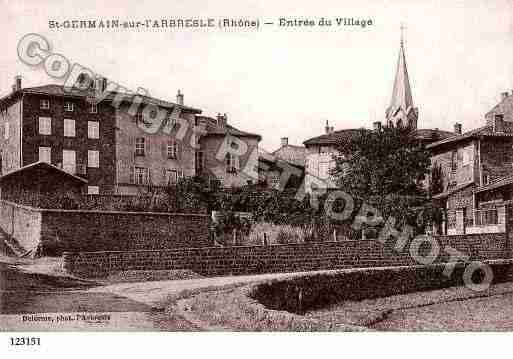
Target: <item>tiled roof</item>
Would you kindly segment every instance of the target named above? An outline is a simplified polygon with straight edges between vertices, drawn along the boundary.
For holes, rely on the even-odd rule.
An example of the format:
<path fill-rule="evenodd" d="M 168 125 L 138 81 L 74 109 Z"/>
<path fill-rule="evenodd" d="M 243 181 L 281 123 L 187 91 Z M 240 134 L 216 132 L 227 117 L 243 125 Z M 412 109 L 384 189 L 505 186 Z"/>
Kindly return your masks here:
<path fill-rule="evenodd" d="M 272 153 L 275 157 L 300 166 L 304 166 L 306 161 L 306 148 L 303 146 L 287 145 L 281 147 L 273 152 Z"/>
<path fill-rule="evenodd" d="M 487 112 L 485 116 L 488 116 L 492 114 L 507 114 L 512 112 L 513 108 L 513 96 L 511 93 L 510 95 L 503 99 L 489 111 Z"/>
<path fill-rule="evenodd" d="M 356 135 L 361 131 L 372 131 L 364 128 L 358 129 L 348 129 L 342 130 L 312 138 L 304 142 L 305 145 L 313 145 L 318 144 L 325 145 L 334 144 L 338 143 L 342 141 L 346 141 Z M 428 142 L 437 139 L 444 139 L 454 135 L 454 133 L 446 131 L 435 129 L 417 129 L 416 132 L 416 137 L 421 140 Z"/>
<path fill-rule="evenodd" d="M 437 140 L 435 139 L 441 140 L 455 135 L 455 133 L 441 130 L 437 129 L 417 129 L 416 132 L 416 137 L 422 140 Z"/>
<path fill-rule="evenodd" d="M 81 90 L 74 87 L 64 87 L 63 85 L 51 84 L 34 87 L 24 88 L 19 92 L 25 93 L 40 94 L 52 96 L 66 97 L 85 98 L 94 96 L 94 92 L 92 91 Z M 144 103 L 151 104 L 166 108 L 174 108 L 176 105 L 185 110 L 196 113 L 201 113 L 201 110 L 188 106 L 182 105 L 148 96 L 138 95 L 142 97 Z M 110 91 L 109 91 L 103 100 L 109 101 L 113 101 L 117 95 L 123 96 L 125 101 L 128 101 L 137 95 L 134 94 Z M 12 95 L 12 94 L 0 99 L 0 104 L 6 99 Z M 101 96 L 103 99 L 104 95 Z"/>
<path fill-rule="evenodd" d="M 476 188 L 475 192 L 482 192 L 502 187 L 513 183 L 513 176 L 506 176 L 508 177 L 503 177 L 499 179 L 498 179 L 491 183 L 487 185 Z"/>
<path fill-rule="evenodd" d="M 60 168 L 51 164 L 44 162 L 39 161 L 9 172 L 0 177 L 0 182 L 7 178 L 8 178 L 14 175 L 18 175 L 24 172 L 29 172 L 33 170 L 40 169 L 47 169 L 60 174 L 66 176 L 75 181 L 83 183 L 87 183 L 89 182 L 85 179 L 67 172 Z"/>
<path fill-rule="evenodd" d="M 257 138 L 259 142 L 261 139 L 260 135 L 240 130 L 232 126 L 227 124 L 223 127 L 217 125 L 217 120 L 211 117 L 205 116 L 198 116 L 196 117 L 203 121 L 206 126 L 206 132 L 207 130 L 206 136 L 212 135 L 213 136 L 218 136 L 216 135 L 222 136 L 231 135 L 237 137 L 252 137 Z"/>
<path fill-rule="evenodd" d="M 440 141 L 435 142 L 427 146 L 427 148 L 434 148 L 446 144 L 458 142 L 467 139 L 471 138 L 488 137 L 513 137 L 513 123 L 504 121 L 504 132 L 494 132 L 491 126 L 484 126 L 467 132 L 460 135 L 455 135 Z"/>
<path fill-rule="evenodd" d="M 444 192 L 440 193 L 437 194 L 432 196 L 433 199 L 440 199 L 445 198 L 451 194 L 452 194 L 461 190 L 469 186 L 474 184 L 474 182 L 469 182 L 467 183 L 458 185 L 449 189 Z"/>
<path fill-rule="evenodd" d="M 321 144 L 323 145 L 332 144 L 336 144 L 341 142 L 346 141 L 354 137 L 362 131 L 370 131 L 364 128 L 358 129 L 347 129 L 331 132 L 333 133 L 326 134 L 309 139 L 303 142 L 304 146 Z"/>

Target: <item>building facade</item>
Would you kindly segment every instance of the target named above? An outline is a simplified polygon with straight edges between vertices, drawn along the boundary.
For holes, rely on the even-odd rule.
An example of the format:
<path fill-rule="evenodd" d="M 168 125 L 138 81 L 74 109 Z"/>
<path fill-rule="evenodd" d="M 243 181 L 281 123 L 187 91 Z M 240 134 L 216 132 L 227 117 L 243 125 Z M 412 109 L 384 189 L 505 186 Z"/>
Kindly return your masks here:
<path fill-rule="evenodd" d="M 194 140 L 195 128 L 195 115 L 202 111 L 183 105 L 183 95 L 179 93 L 177 97 L 178 104 L 150 98 L 146 98 L 136 115 L 130 114 L 130 105 L 129 101 L 120 105 L 116 112 L 116 133 L 115 137 L 116 173 L 115 190 L 116 194 L 125 195 L 136 195 L 146 191 L 152 187 L 161 187 L 176 183 L 182 178 L 196 176 L 195 151 L 194 144 L 198 141 Z M 153 107 L 155 111 L 164 114 L 164 119 L 157 119 L 160 124 L 159 128 L 148 129 L 144 124 L 148 123 L 152 127 L 153 122 L 145 108 L 148 105 Z M 177 118 L 171 117 L 172 113 L 180 113 Z M 175 111 L 177 106 L 181 110 Z"/>
<path fill-rule="evenodd" d="M 434 189 L 433 198 L 445 212 L 444 221 L 437 225 L 436 231 L 443 234 L 457 234 L 481 232 L 486 227 L 499 225 L 499 216 L 497 210 L 506 201 L 511 199 L 511 187 L 513 171 L 513 122 L 504 120 L 507 114 L 510 119 L 511 114 L 501 113 L 509 107 L 497 107 L 485 116 L 486 122 L 485 126 L 435 142 L 427 146 L 431 152 L 432 182 L 436 181 L 439 185 Z M 509 98 L 502 101 L 510 102 Z"/>
<path fill-rule="evenodd" d="M 38 161 L 47 162 L 87 180 L 89 193 L 112 193 L 114 189 L 115 165 L 114 133 L 115 113 L 114 109 L 104 103 L 93 105 L 86 100 L 86 95 L 71 91 L 67 91 L 60 85 L 49 85 L 22 89 L 21 78 L 17 76 L 12 93 L 0 100 L 0 159 L 1 173 L 5 174 Z"/>
<path fill-rule="evenodd" d="M 258 183 L 258 145 L 261 139 L 260 135 L 243 131 L 236 128 L 228 123 L 228 119 L 226 114 L 218 114 L 215 118 L 204 116 L 196 116 L 196 123 L 202 130 L 199 136 L 198 145 L 195 156 L 196 175 L 207 177 L 211 181 L 215 181 L 217 185 L 226 188 L 239 187 Z"/>
<path fill-rule="evenodd" d="M 151 188 L 167 186 L 178 182 L 181 178 L 205 175 L 226 187 L 235 187 L 257 182 L 258 151 L 259 135 L 240 130 L 228 124 L 226 115 L 215 118 L 200 116 L 202 111 L 184 104 L 184 95 L 178 91 L 176 102 L 166 101 L 147 96 L 136 96 L 126 93 L 107 91 L 107 79 L 99 78 L 90 82 L 85 75 L 78 78 L 76 87 L 66 88 L 60 85 L 48 85 L 22 89 L 20 76 L 16 78 L 12 93 L 0 100 L 0 164 L 2 175 L 39 161 L 46 162 L 88 180 L 87 193 L 98 194 L 137 195 L 146 192 Z M 87 79 L 89 85 L 82 86 Z"/>

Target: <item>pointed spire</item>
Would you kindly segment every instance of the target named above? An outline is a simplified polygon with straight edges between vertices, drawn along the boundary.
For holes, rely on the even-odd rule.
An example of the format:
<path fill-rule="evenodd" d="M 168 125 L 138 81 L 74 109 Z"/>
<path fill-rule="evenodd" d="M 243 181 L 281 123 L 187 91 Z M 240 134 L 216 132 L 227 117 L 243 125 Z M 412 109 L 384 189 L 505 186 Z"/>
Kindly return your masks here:
<path fill-rule="evenodd" d="M 412 118 L 410 113 L 412 110 L 417 111 L 414 107 L 407 67 L 404 46 L 404 26 L 401 24 L 401 36 L 399 54 L 391 99 L 390 104 L 386 112 L 387 123 L 391 121 L 395 124 L 399 123 L 412 125 L 416 128 L 416 119 Z"/>

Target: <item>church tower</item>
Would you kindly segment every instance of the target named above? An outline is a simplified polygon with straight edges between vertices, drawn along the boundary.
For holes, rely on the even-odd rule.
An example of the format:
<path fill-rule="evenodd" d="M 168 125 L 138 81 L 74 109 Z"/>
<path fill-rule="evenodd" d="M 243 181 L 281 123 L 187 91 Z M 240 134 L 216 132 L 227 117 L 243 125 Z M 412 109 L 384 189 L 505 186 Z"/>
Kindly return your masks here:
<path fill-rule="evenodd" d="M 392 125 L 394 126 L 409 127 L 413 130 L 417 130 L 418 110 L 414 105 L 407 68 L 405 55 L 403 33 L 404 27 L 401 27 L 401 37 L 398 61 L 390 104 L 386 111 L 386 122 L 388 126 Z"/>

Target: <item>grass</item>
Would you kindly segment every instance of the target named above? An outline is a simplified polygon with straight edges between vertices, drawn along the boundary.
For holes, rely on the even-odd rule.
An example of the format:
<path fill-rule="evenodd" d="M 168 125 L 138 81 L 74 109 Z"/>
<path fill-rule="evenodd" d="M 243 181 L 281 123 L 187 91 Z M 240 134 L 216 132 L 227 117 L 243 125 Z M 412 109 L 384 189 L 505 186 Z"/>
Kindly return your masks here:
<path fill-rule="evenodd" d="M 204 329 L 244 331 L 360 331 L 365 329 L 352 325 L 335 323 L 299 315 L 283 311 L 270 310 L 249 296 L 252 286 L 239 287 L 215 291 L 202 292 L 180 301 L 179 306 L 187 319 L 197 324 Z"/>
<path fill-rule="evenodd" d="M 128 270 L 126 271 L 122 271 L 110 274 L 106 278 L 102 278 L 101 282 L 104 282 L 109 284 L 120 283 L 126 283 L 139 282 L 152 281 L 175 280 L 198 279 L 203 277 L 192 271 L 188 270 Z"/>

